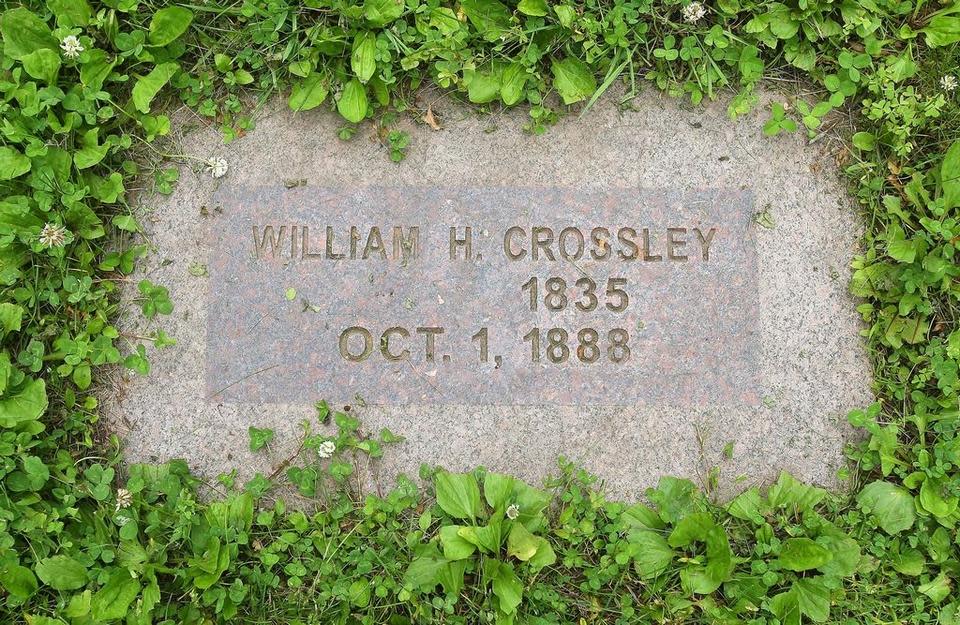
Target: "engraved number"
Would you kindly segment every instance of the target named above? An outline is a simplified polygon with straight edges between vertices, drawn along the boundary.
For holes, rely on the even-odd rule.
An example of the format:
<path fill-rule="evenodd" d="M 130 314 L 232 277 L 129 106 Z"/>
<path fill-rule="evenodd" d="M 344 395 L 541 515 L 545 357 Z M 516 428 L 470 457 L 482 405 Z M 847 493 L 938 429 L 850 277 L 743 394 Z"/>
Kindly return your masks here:
<path fill-rule="evenodd" d="M 550 363 L 559 364 L 567 362 L 570 357 L 570 334 L 565 328 L 550 328 L 546 332 L 545 356 Z M 603 352 L 601 347 L 600 334 L 596 329 L 587 327 L 579 330 L 576 336 L 576 359 L 587 364 L 598 362 Z M 608 361 L 619 365 L 630 358 L 629 335 L 625 329 L 615 328 L 607 332 L 606 352 Z M 541 362 L 541 329 L 534 327 L 522 339 L 530 344 L 531 362 Z"/>
<path fill-rule="evenodd" d="M 628 345 L 629 336 L 626 330 L 619 328 L 615 328 L 608 331 L 608 344 L 607 353 L 610 361 L 616 363 L 622 363 L 629 359 L 630 355 L 630 349 Z"/>
<path fill-rule="evenodd" d="M 539 329 L 535 327 L 523 337 L 523 341 L 530 341 L 531 345 L 531 362 L 540 362 L 540 338 Z"/>
<path fill-rule="evenodd" d="M 521 286 L 521 290 L 524 291 L 529 290 L 530 294 L 529 302 L 530 310 L 535 311 L 537 310 L 538 294 L 538 284 L 537 277 L 533 276 L 525 283 Z"/>
<path fill-rule="evenodd" d="M 565 293 L 566 289 L 566 281 L 561 278 L 554 277 L 546 280 L 545 285 L 547 293 L 544 298 L 544 302 L 547 308 L 552 311 L 558 311 L 562 310 L 566 307 L 568 299 Z"/>
<path fill-rule="evenodd" d="M 569 302 L 566 292 L 568 286 L 566 281 L 559 277 L 552 277 L 545 280 L 544 285 L 543 304 L 551 311 L 561 311 L 565 309 Z M 627 278 L 616 277 L 607 279 L 605 295 L 605 307 L 614 312 L 622 312 L 626 310 L 629 304 L 629 296 L 625 289 Z M 593 279 L 586 277 L 581 277 L 574 284 L 580 292 L 580 299 L 575 302 L 575 306 L 581 311 L 588 312 L 594 311 L 598 307 L 599 299 L 596 293 L 597 285 Z M 521 291 L 528 292 L 529 296 L 529 309 L 537 312 L 540 299 L 539 282 L 537 276 L 532 276 L 521 287 Z"/>
<path fill-rule="evenodd" d="M 626 278 L 609 278 L 607 283 L 606 296 L 606 307 L 610 310 L 616 312 L 623 312 L 627 307 L 629 303 L 629 298 L 627 293 L 622 287 L 626 286 L 627 282 Z M 618 301 L 616 305 L 612 304 L 611 297 L 616 297 Z"/>
<path fill-rule="evenodd" d="M 569 348 L 567 345 L 568 333 L 565 329 L 559 328 L 553 328 L 548 331 L 547 336 L 548 341 L 546 350 L 548 360 L 556 364 L 565 363 L 569 356 Z"/>
<path fill-rule="evenodd" d="M 578 332 L 578 338 L 579 344 L 577 350 L 577 355 L 580 361 L 588 363 L 593 363 L 598 360 L 601 352 L 598 346 L 599 334 L 594 328 L 584 328 Z"/>
<path fill-rule="evenodd" d="M 592 279 L 584 277 L 576 281 L 576 286 L 582 289 L 582 300 L 575 303 L 576 307 L 582 311 L 587 312 L 594 310 L 597 306 L 598 300 L 595 294 L 596 284 Z"/>

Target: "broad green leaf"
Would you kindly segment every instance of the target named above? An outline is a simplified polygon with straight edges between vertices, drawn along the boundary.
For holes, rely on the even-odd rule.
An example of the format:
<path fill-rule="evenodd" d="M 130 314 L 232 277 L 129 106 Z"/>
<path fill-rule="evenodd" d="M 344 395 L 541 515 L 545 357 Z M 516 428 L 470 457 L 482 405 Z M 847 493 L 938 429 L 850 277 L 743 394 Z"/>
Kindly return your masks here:
<path fill-rule="evenodd" d="M 432 589 L 439 583 L 439 579 L 441 572 L 448 563 L 447 559 L 436 556 L 422 556 L 416 558 L 411 562 L 404 575 L 403 580 L 403 586 L 415 589 Z"/>
<path fill-rule="evenodd" d="M 491 472 L 484 474 L 484 481 L 483 485 L 484 497 L 489 506 L 495 510 L 505 510 L 507 506 L 514 502 L 512 500 L 516 480 L 512 476 Z"/>
<path fill-rule="evenodd" d="M 539 17 L 547 15 L 549 8 L 546 0 L 520 0 L 517 7 L 518 11 L 526 15 Z"/>
<path fill-rule="evenodd" d="M 370 32 L 360 32 L 355 36 L 352 49 L 351 60 L 351 68 L 353 72 L 361 82 L 366 83 L 373 75 L 376 69 L 376 38 L 374 34 Z"/>
<path fill-rule="evenodd" d="M 800 21 L 794 21 L 789 8 L 781 4 L 778 8 L 771 11 L 766 15 L 771 33 L 779 39 L 789 39 L 796 35 L 800 26 Z"/>
<path fill-rule="evenodd" d="M 529 561 L 536 553 L 540 543 L 538 537 L 529 532 L 521 523 L 514 523 L 508 536 L 507 543 L 507 554 L 523 561 Z"/>
<path fill-rule="evenodd" d="M 0 568 L 0 586 L 6 589 L 11 596 L 21 599 L 26 599 L 35 594 L 38 589 L 38 583 L 32 571 L 25 567 L 15 564 L 8 564 Z"/>
<path fill-rule="evenodd" d="M 676 524 L 668 539 L 670 546 L 675 548 L 688 545 L 695 541 L 704 540 L 708 531 L 714 527 L 715 523 L 708 513 L 702 512 L 687 515 Z"/>
<path fill-rule="evenodd" d="M 464 538 L 459 534 L 460 526 L 450 525 L 445 525 L 440 528 L 439 535 L 444 557 L 449 560 L 454 561 L 469 558 L 476 550 L 476 546 L 472 543 Z"/>
<path fill-rule="evenodd" d="M 502 100 L 507 106 L 511 106 L 517 103 L 523 98 L 524 92 L 524 87 L 530 75 L 527 72 L 525 67 L 520 62 L 514 62 L 509 65 L 503 70 L 500 89 L 500 96 Z"/>
<path fill-rule="evenodd" d="M 47 406 L 47 398 L 45 381 L 41 379 L 34 379 L 27 382 L 18 389 L 12 391 L 8 388 L 8 393 L 0 399 L 0 427 L 15 427 L 27 421 L 37 420 L 43 413 Z"/>
<path fill-rule="evenodd" d="M 572 6 L 566 5 L 555 5 L 554 10 L 561 25 L 565 28 L 570 28 L 573 22 L 576 18 L 576 11 Z"/>
<path fill-rule="evenodd" d="M 776 595 L 768 603 L 770 611 L 777 617 L 782 625 L 800 625 L 801 621 L 801 614 L 798 595 L 795 589 L 791 588 L 790 591 Z"/>
<path fill-rule="evenodd" d="M 724 582 L 729 580 L 735 566 L 732 549 L 726 532 L 721 526 L 716 525 L 707 531 L 705 538 L 707 563 L 705 569 L 706 578 L 715 585 L 713 589 L 704 592 L 712 592 Z"/>
<path fill-rule="evenodd" d="M 363 17 L 376 27 L 382 27 L 394 21 L 402 15 L 405 9 L 405 5 L 404 0 L 364 0 L 363 5 Z"/>
<path fill-rule="evenodd" d="M 832 554 L 827 548 L 808 538 L 799 537 L 787 539 L 782 545 L 779 559 L 781 566 L 785 569 L 797 572 L 820 568 L 832 560 Z"/>
<path fill-rule="evenodd" d="M 634 562 L 634 567 L 641 578 L 646 579 L 654 578 L 667 570 L 673 559 L 674 553 L 665 537 L 656 531 L 648 530 L 638 530 L 629 534 L 627 539 L 631 547 L 630 552 Z"/>
<path fill-rule="evenodd" d="M 315 72 L 295 84 L 291 92 L 288 102 L 290 109 L 297 111 L 303 111 L 315 108 L 321 104 L 326 99 L 328 92 L 326 81 L 322 74 Z"/>
<path fill-rule="evenodd" d="M 854 134 L 852 140 L 853 145 L 859 149 L 868 151 L 873 150 L 876 146 L 876 137 L 872 133 L 860 131 Z"/>
<path fill-rule="evenodd" d="M 0 146 L 0 181 L 5 180 L 10 180 L 26 173 L 30 170 L 31 166 L 30 159 L 12 147 Z"/>
<path fill-rule="evenodd" d="M 939 518 L 946 518 L 951 516 L 958 508 L 958 497 L 949 493 L 947 484 L 943 480 L 927 477 L 923 482 L 920 489 L 919 500 L 922 507 L 928 512 Z"/>
<path fill-rule="evenodd" d="M 947 46 L 960 41 L 960 16 L 948 15 L 938 15 L 933 17 L 925 28 L 921 29 L 925 36 L 926 44 L 931 48 Z"/>
<path fill-rule="evenodd" d="M 676 523 L 696 507 L 701 496 L 697 486 L 690 480 L 665 476 L 659 479 L 657 489 L 647 489 L 645 493 L 647 497 L 656 507 L 661 520 L 667 523 Z"/>
<path fill-rule="evenodd" d="M 345 119 L 353 123 L 358 123 L 363 120 L 366 116 L 368 108 L 368 101 L 364 85 L 356 78 L 352 78 L 343 88 L 340 99 L 337 103 L 337 110 Z"/>
<path fill-rule="evenodd" d="M 155 13 L 150 23 L 148 39 L 153 46 L 165 46 L 171 43 L 181 36 L 189 27 L 193 19 L 193 14 L 189 9 L 178 6 L 171 6 L 159 10 Z"/>
<path fill-rule="evenodd" d="M 179 69 L 178 62 L 167 62 L 158 65 L 147 75 L 139 78 L 132 89 L 132 100 L 137 110 L 144 114 L 149 113 L 152 100 Z"/>
<path fill-rule="evenodd" d="M 922 574 L 926 564 L 924 556 L 919 550 L 913 549 L 904 549 L 901 553 L 892 555 L 889 560 L 892 567 L 900 573 L 909 576 L 918 576 Z"/>
<path fill-rule="evenodd" d="M 864 487 L 860 492 L 857 498 L 859 505 L 874 516 L 879 526 L 886 532 L 892 535 L 913 527 L 916 515 L 913 498 L 907 490 L 885 481 L 874 481 Z"/>
<path fill-rule="evenodd" d="M 764 517 L 770 513 L 771 509 L 770 505 L 760 493 L 758 488 L 754 487 L 745 491 L 733 499 L 727 507 L 727 511 L 733 516 L 740 519 L 750 521 L 758 525 L 764 523 Z"/>
<path fill-rule="evenodd" d="M 99 163 L 106 155 L 109 148 L 108 144 L 99 145 L 98 140 L 98 136 L 99 128 L 91 128 L 83 134 L 81 143 L 82 147 L 74 153 L 74 163 L 78 169 L 85 169 L 93 166 Z"/>
<path fill-rule="evenodd" d="M 533 557 L 528 561 L 528 565 L 534 573 L 548 566 L 553 565 L 556 561 L 556 554 L 549 542 L 546 538 L 539 537 L 536 551 Z"/>
<path fill-rule="evenodd" d="M 437 578 L 444 592 L 449 596 L 458 596 L 464 585 L 464 574 L 468 565 L 468 560 L 460 560 L 458 561 L 448 562 L 441 567 L 438 573 Z"/>
<path fill-rule="evenodd" d="M 895 82 L 901 82 L 914 76 L 917 71 L 917 65 L 908 53 L 903 53 L 887 61 L 887 65 L 891 79 Z"/>
<path fill-rule="evenodd" d="M 498 0 L 462 0 L 460 4 L 464 13 L 482 37 L 489 42 L 497 41 L 510 29 L 511 21 L 511 12 L 509 8 Z"/>
<path fill-rule="evenodd" d="M 491 554 L 497 554 L 500 550 L 502 536 L 501 529 L 501 525 L 498 521 L 485 526 L 475 526 L 461 527 L 456 531 L 460 537 L 481 549 L 484 553 Z"/>
<path fill-rule="evenodd" d="M 87 569 L 76 560 L 66 555 L 56 555 L 42 560 L 36 565 L 36 574 L 43 583 L 57 590 L 75 590 L 87 585 Z"/>
<path fill-rule="evenodd" d="M 12 59 L 19 60 L 25 56 L 39 49 L 48 49 L 57 50 L 58 42 L 53 36 L 49 27 L 41 18 L 26 8 L 18 7 L 7 11 L 0 15 L 0 31 L 4 44 L 4 54 Z"/>
<path fill-rule="evenodd" d="M 917 587 L 917 591 L 927 596 L 937 604 L 949 596 L 951 592 L 951 580 L 944 572 L 940 572 L 938 576 L 929 582 L 921 585 Z"/>
<path fill-rule="evenodd" d="M 632 505 L 623 512 L 621 518 L 630 528 L 657 529 L 662 529 L 666 526 L 655 510 L 643 504 L 638 503 Z"/>
<path fill-rule="evenodd" d="M 494 566 L 489 567 L 494 569 L 491 573 L 493 592 L 499 600 L 501 610 L 508 615 L 514 613 L 522 600 L 523 586 L 516 574 L 512 565 L 497 561 L 490 561 Z"/>
<path fill-rule="evenodd" d="M 952 209 L 960 206 L 960 138 L 949 147 L 944 157 L 940 172 L 941 182 L 942 196 L 944 200 L 944 210 L 948 211 Z"/>
<path fill-rule="evenodd" d="M 891 240 L 887 246 L 887 252 L 891 257 L 900 262 L 909 264 L 914 262 L 918 251 L 918 243 L 912 239 Z"/>
<path fill-rule="evenodd" d="M 680 576 L 681 586 L 685 593 L 692 594 L 710 594 L 717 590 L 722 583 L 709 574 L 705 566 L 691 564 L 680 569 Z"/>
<path fill-rule="evenodd" d="M 488 103 L 495 100 L 500 96 L 501 90 L 501 83 L 502 73 L 495 68 L 488 67 L 483 70 L 464 70 L 464 81 L 468 88 L 468 99 L 472 102 L 478 104 Z"/>
<path fill-rule="evenodd" d="M 826 490 L 803 484 L 786 472 L 781 472 L 777 482 L 771 486 L 767 494 L 770 505 L 776 508 L 793 508 L 799 512 L 809 510 L 816 506 L 826 495 Z"/>
<path fill-rule="evenodd" d="M 820 582 L 820 577 L 798 579 L 793 584 L 792 589 L 796 596 L 798 605 L 801 613 L 816 622 L 825 622 L 829 618 L 830 600 L 830 590 Z"/>
<path fill-rule="evenodd" d="M 563 101 L 567 105 L 587 99 L 596 91 L 597 85 L 590 66 L 574 57 L 568 57 L 563 60 L 552 60 L 552 71 L 554 78 L 553 84 Z"/>
<path fill-rule="evenodd" d="M 855 573 L 861 558 L 861 550 L 858 542 L 838 530 L 837 531 L 822 535 L 815 541 L 826 548 L 833 556 L 829 562 L 818 569 L 825 574 L 836 578 L 849 577 Z"/>
<path fill-rule="evenodd" d="M 105 51 L 98 49 L 94 49 L 87 53 L 87 60 L 80 66 L 80 79 L 82 84 L 94 91 L 99 91 L 108 76 L 109 76 L 117 62 L 115 58 L 110 58 Z"/>
<path fill-rule="evenodd" d="M 132 577 L 126 569 L 120 569 L 112 573 L 106 584 L 97 592 L 93 595 L 91 603 L 91 614 L 94 619 L 102 621 L 117 620 L 125 616 L 130 605 L 140 592 L 140 583 L 138 579 Z"/>
<path fill-rule="evenodd" d="M 55 15 L 58 26 L 67 27 L 85 26 L 90 23 L 93 12 L 87 0 L 47 0 L 46 3 L 51 12 Z"/>
<path fill-rule="evenodd" d="M 56 51 L 46 48 L 42 48 L 28 54 L 21 59 L 24 69 L 31 77 L 45 81 L 50 84 L 56 83 L 57 75 L 61 66 L 60 56 Z"/>
<path fill-rule="evenodd" d="M 444 471 L 436 473 L 434 480 L 437 502 L 441 509 L 453 518 L 474 520 L 481 515 L 481 504 L 479 487 L 475 478 L 471 473 L 455 474 Z"/>

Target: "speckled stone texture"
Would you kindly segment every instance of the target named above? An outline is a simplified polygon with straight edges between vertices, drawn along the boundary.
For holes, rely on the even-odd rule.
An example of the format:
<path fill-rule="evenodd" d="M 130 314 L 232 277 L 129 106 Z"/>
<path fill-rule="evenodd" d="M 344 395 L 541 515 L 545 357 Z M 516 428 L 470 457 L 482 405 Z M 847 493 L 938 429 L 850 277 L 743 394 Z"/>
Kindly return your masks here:
<path fill-rule="evenodd" d="M 179 344 L 153 353 L 150 377 L 123 372 L 103 392 L 106 416 L 125 442 L 128 462 L 183 458 L 204 477 L 236 469 L 242 479 L 275 469 L 297 446 L 302 420 L 313 418 L 319 388 L 340 407 L 347 402 L 370 432 L 386 427 L 407 438 L 368 470 L 369 488 L 387 489 L 400 471 L 414 476 L 422 462 L 462 471 L 480 465 L 538 482 L 555 470 L 558 455 L 568 457 L 601 477 L 610 496 L 636 499 L 663 474 L 682 475 L 703 484 L 712 466 L 720 467 L 720 491 L 726 495 L 786 470 L 811 482 L 835 487 L 844 444 L 852 435 L 845 413 L 870 402 L 870 367 L 847 282 L 862 228 L 829 155 L 798 136 L 763 137 L 763 110 L 730 122 L 723 101 L 693 110 L 649 92 L 623 111 L 607 96 L 581 119 L 570 115 L 541 137 L 524 133 L 525 111 L 483 117 L 446 101 L 433 105 L 443 130 L 402 121 L 413 140 L 408 158 L 394 165 L 368 124 L 348 143 L 335 136 L 342 121 L 327 111 L 291 114 L 278 101 L 261 114 L 255 131 L 226 146 L 213 128 L 185 133 L 182 151 L 203 160 L 215 154 L 229 161 L 230 172 L 221 180 L 185 165 L 173 196 L 144 197 L 140 203 L 153 251 L 132 277 L 128 302 L 142 276 L 168 287 L 176 309 L 171 317 L 146 323 L 132 305 L 120 324 L 131 334 L 148 332 L 159 324 Z M 231 229 L 253 213 L 236 197 L 252 193 L 271 199 L 256 210 L 267 216 L 288 209 L 287 224 L 374 226 L 378 217 L 310 211 L 311 202 L 332 192 L 353 193 L 364 189 L 507 193 L 552 189 L 581 200 L 593 193 L 615 198 L 630 189 L 647 198 L 692 198 L 714 189 L 737 194 L 730 215 L 717 215 L 718 223 L 742 225 L 740 243 L 756 265 L 741 283 L 724 283 L 737 266 L 698 278 L 720 289 L 720 300 L 743 307 L 724 340 L 740 348 L 737 362 L 700 362 L 694 398 L 641 381 L 608 367 L 600 374 L 570 375 L 539 397 L 535 379 L 506 381 L 492 400 L 467 376 L 443 396 L 391 393 L 402 380 L 359 379 L 322 357 L 304 370 L 289 365 L 317 352 L 336 354 L 330 338 L 350 316 L 346 306 L 373 292 L 349 288 L 361 269 L 311 274 L 304 264 L 279 262 L 263 272 L 250 265 L 251 233 L 235 241 Z M 506 284 L 484 285 L 476 307 L 461 297 L 463 328 L 472 327 L 483 312 L 508 319 L 528 303 L 516 278 L 522 271 L 506 276 Z M 671 319 L 696 319 L 703 309 L 688 297 L 628 318 L 638 341 L 661 334 L 679 341 L 685 332 L 644 327 L 644 315 L 668 326 Z M 393 308 L 357 311 L 366 323 L 381 329 L 392 309 L 405 325 L 436 314 L 423 284 L 415 294 L 394 298 Z M 277 334 L 264 331 L 244 345 L 220 341 L 231 309 L 245 322 L 254 312 L 272 311 Z M 233 379 L 272 365 L 254 352 L 257 347 L 270 356 L 286 354 L 285 375 L 257 384 Z M 275 428 L 278 437 L 265 452 L 249 453 L 247 426 Z M 415 214 L 437 238 L 447 214 Z M 509 210 L 493 210 L 488 223 L 501 229 L 510 221 Z M 323 318 L 303 303 L 337 309 L 326 328 Z M 668 363 L 669 351 L 652 346 L 651 366 Z M 485 308 L 484 298 L 502 292 L 502 310 Z M 570 214 L 537 215 L 553 225 L 570 221 Z M 551 263 L 530 274 L 546 278 L 563 265 Z M 546 324 L 552 318 L 542 312 L 518 322 Z M 210 267 L 209 276 L 194 276 L 189 267 L 198 263 Z M 577 328 L 581 317 L 566 312 L 562 325 Z M 626 221 L 602 225 L 628 225 L 645 217 L 640 209 Z M 303 179 L 307 186 L 287 189 L 284 182 Z M 562 212 L 563 202 L 555 197 L 547 209 Z M 287 288 L 298 289 L 294 302 L 284 298 Z M 297 342 L 296 320 L 302 320 L 304 336 Z M 461 352 L 477 349 L 466 336 Z M 548 379 L 552 371 L 543 364 L 539 379 Z M 628 402 L 605 400 L 618 391 Z M 269 206 L 287 193 L 291 202 Z M 594 223 L 579 216 L 572 225 Z M 354 401 L 368 393 L 377 401 Z M 734 386 L 718 391 L 717 380 Z M 732 442 L 732 459 L 722 452 Z M 317 378 L 332 366 L 331 378 Z M 315 351 L 303 344 L 320 340 Z"/>
<path fill-rule="evenodd" d="M 368 187 L 343 189 L 309 187 L 222 190 L 214 200 L 221 211 L 209 259 L 207 398 L 219 402 L 274 403 L 296 396 L 323 397 L 339 405 L 358 395 L 370 405 L 659 405 L 728 407 L 759 404 L 758 355 L 758 304 L 752 193 L 737 190 L 676 192 L 662 190 L 505 187 L 471 188 Z"/>

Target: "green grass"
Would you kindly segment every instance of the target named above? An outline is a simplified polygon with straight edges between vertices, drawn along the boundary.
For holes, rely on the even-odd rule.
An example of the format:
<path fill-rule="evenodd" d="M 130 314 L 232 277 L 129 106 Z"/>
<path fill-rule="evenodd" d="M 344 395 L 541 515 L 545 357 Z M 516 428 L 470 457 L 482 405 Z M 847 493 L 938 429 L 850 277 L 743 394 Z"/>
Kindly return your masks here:
<path fill-rule="evenodd" d="M 690 2 L 570 2 L 474 0 L 254 1 L 223 4 L 50 0 L 6 4 L 0 27 L 0 340 L 0 622 L 33 624 L 382 623 L 519 623 L 957 623 L 960 444 L 957 216 L 960 201 L 960 89 L 946 90 L 960 71 L 960 6 L 956 3 L 717 0 L 695 24 L 684 21 Z M 349 140 L 358 124 L 377 123 L 385 158 L 401 161 L 410 147 L 396 120 L 428 112 L 422 93 L 446 93 L 493 112 L 512 105 L 529 111 L 528 131 L 543 134 L 560 115 L 579 114 L 619 80 L 629 95 L 649 84 L 693 103 L 727 94 L 731 118 L 756 107 L 755 89 L 765 78 L 775 85 L 802 85 L 802 95 L 770 110 L 767 133 L 843 134 L 841 162 L 867 224 L 864 254 L 855 259 L 850 291 L 857 296 L 873 363 L 877 403 L 849 416 L 866 441 L 848 451 L 853 495 L 830 494 L 783 476 L 766 492 L 751 490 L 720 506 L 686 480 L 665 479 L 636 506 L 606 501 L 589 476 L 564 462 L 543 489 L 480 470 L 463 476 L 425 470 L 426 492 L 405 481 L 385 497 L 360 497 L 349 488 L 355 454 L 380 455 L 394 435 L 367 436 L 353 418 L 318 407 L 318 422 L 336 422 L 334 437 L 305 430 L 302 453 L 280 472 L 241 484 L 224 475 L 221 500 L 198 500 L 199 482 L 184 465 L 126 466 L 117 440 L 99 423 L 95 389 L 105 367 L 124 366 L 147 376 L 153 351 L 170 345 L 161 321 L 176 306 L 161 284 L 139 283 L 140 313 L 156 322 L 152 336 L 125 337 L 112 325 L 119 308 L 119 286 L 148 248 L 125 198 L 138 187 L 169 193 L 176 182 L 168 112 L 186 104 L 221 128 L 227 142 L 252 130 L 256 109 L 271 97 L 284 97 L 294 109 L 330 108 L 345 118 L 340 138 Z M 279 484 L 316 500 L 309 514 L 289 511 L 271 495 Z M 269 444 L 270 432 L 251 430 L 251 450 Z"/>

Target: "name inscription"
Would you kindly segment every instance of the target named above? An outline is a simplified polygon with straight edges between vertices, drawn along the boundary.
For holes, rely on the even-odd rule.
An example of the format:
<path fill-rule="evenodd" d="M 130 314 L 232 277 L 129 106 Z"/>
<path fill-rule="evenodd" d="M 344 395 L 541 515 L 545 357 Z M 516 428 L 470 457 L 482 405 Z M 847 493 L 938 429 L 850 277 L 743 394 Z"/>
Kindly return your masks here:
<path fill-rule="evenodd" d="M 739 404 L 756 402 L 756 283 L 750 194 L 720 190 L 686 193 L 627 189 L 604 191 L 513 189 L 309 189 L 246 189 L 219 197 L 224 209 L 210 262 L 212 286 L 208 327 L 208 389 L 211 400 L 309 403 L 321 397 L 344 401 L 358 396 L 371 403 L 614 404 L 648 402 Z"/>

